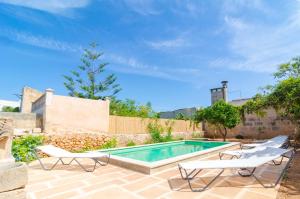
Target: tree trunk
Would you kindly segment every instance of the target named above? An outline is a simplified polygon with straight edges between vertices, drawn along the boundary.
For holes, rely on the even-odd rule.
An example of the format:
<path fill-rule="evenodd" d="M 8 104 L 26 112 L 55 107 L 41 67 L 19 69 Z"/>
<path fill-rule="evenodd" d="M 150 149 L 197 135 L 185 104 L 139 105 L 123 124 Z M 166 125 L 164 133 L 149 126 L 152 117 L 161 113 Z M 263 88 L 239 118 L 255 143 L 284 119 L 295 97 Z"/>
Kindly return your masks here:
<path fill-rule="evenodd" d="M 226 141 L 227 133 L 227 128 L 226 127 L 222 127 L 224 128 L 223 139 L 224 143 Z"/>
<path fill-rule="evenodd" d="M 300 129 L 299 124 L 296 124 L 295 131 L 294 140 L 295 138 L 296 143 L 300 143 Z"/>

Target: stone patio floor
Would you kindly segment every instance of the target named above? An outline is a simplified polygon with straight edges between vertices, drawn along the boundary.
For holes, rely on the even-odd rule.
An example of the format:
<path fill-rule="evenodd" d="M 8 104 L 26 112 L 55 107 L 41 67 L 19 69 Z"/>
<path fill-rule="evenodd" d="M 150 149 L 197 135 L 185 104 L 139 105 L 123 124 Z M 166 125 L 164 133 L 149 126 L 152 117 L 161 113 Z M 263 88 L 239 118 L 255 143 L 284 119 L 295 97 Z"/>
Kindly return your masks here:
<path fill-rule="evenodd" d="M 251 177 L 241 177 L 233 170 L 227 170 L 211 185 L 209 189 L 203 192 L 191 192 L 186 181 L 181 180 L 177 167 L 172 167 L 151 175 L 146 175 L 112 165 L 100 166 L 92 173 L 83 171 L 80 167 L 75 164 L 70 166 L 64 166 L 60 165 L 51 171 L 45 171 L 41 169 L 37 161 L 29 164 L 29 182 L 26 188 L 28 199 L 38 199 L 42 198 L 57 199 L 65 199 L 70 198 L 74 199 L 85 198 L 83 199 L 102 198 L 108 199 L 121 198 L 139 199 L 148 198 L 175 198 L 181 198 L 196 199 L 200 198 L 219 199 L 233 198 L 250 199 L 254 198 L 257 199 L 275 199 L 279 185 L 275 188 L 264 188 L 256 181 Z M 274 182 L 285 163 L 279 166 L 275 166 L 271 164 L 267 164 L 257 169 L 256 173 L 259 174 L 265 183 Z M 198 185 L 210 179 L 216 171 L 209 170 L 199 175 L 203 177 L 203 181 L 197 180 L 194 185 Z M 213 155 L 204 159 L 218 159 L 218 155 Z M 45 161 L 47 162 L 54 161 L 51 158 L 46 158 Z"/>

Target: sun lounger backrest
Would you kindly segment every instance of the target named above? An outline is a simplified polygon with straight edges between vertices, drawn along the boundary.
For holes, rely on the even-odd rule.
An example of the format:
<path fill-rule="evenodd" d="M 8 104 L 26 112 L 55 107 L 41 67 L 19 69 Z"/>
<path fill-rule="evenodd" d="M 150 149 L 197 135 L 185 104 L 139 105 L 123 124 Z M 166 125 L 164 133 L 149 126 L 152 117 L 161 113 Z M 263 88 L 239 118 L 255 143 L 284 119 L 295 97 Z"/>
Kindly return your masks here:
<path fill-rule="evenodd" d="M 269 140 L 270 141 L 272 141 L 278 143 L 282 143 L 283 141 L 283 143 L 287 141 L 288 137 L 289 136 L 281 135 L 279 136 L 277 136 Z"/>
<path fill-rule="evenodd" d="M 43 146 L 39 146 L 36 148 L 40 150 L 44 153 L 50 156 L 55 157 L 61 157 L 71 154 L 71 153 L 63 149 L 56 147 L 52 145 L 45 145 Z"/>
<path fill-rule="evenodd" d="M 244 159 L 254 159 L 258 158 L 260 159 L 267 158 L 265 159 L 271 158 L 276 159 L 274 158 L 279 157 L 283 154 L 289 151 L 290 150 L 280 148 L 268 147 L 263 147 L 251 153 L 246 153 L 242 154 L 241 158 Z"/>
<path fill-rule="evenodd" d="M 275 137 L 261 144 L 260 146 L 269 147 L 274 147 L 278 148 L 282 146 L 287 142 L 288 138 L 287 136 L 278 136 L 276 137 Z"/>

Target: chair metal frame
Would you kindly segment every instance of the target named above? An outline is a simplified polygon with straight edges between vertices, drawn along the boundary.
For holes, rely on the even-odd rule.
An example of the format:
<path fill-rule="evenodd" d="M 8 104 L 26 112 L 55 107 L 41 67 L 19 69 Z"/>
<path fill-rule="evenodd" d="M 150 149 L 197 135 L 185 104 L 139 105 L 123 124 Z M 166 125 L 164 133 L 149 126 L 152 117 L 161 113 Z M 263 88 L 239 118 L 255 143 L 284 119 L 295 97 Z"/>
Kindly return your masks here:
<path fill-rule="evenodd" d="M 295 150 L 291 150 L 291 155 L 289 156 L 283 154 L 280 163 L 280 165 L 283 159 L 284 158 L 288 158 L 288 160 L 286 164 L 282 170 L 279 176 L 276 180 L 274 184 L 265 185 L 255 174 L 256 168 L 258 167 L 240 168 L 227 168 L 230 169 L 238 169 L 238 174 L 243 177 L 254 177 L 254 179 L 260 183 L 264 188 L 272 188 L 276 186 L 280 181 L 285 172 L 288 168 L 293 158 L 294 158 Z M 192 181 L 203 169 L 194 169 L 191 171 L 187 171 L 189 170 L 182 168 L 179 164 L 178 167 L 180 172 L 181 178 L 188 181 L 189 188 L 194 192 L 201 192 L 205 190 L 223 173 L 226 168 L 222 168 L 220 172 L 210 181 L 205 185 L 203 187 L 197 188 L 193 188 L 192 185 Z M 246 174 L 245 174 L 240 171 L 246 171 Z M 197 177 L 200 178 L 201 180 L 201 177 Z"/>
<path fill-rule="evenodd" d="M 89 172 L 93 172 L 96 168 L 97 164 L 99 164 L 101 166 L 106 166 L 109 162 L 110 158 L 110 154 L 107 154 L 105 162 L 101 162 L 98 158 L 94 158 L 84 157 L 84 159 L 90 159 L 94 161 L 94 163 L 91 170 L 86 167 L 76 159 L 79 159 L 75 157 L 71 157 L 72 159 L 67 164 L 64 160 L 63 162 L 63 158 L 68 158 L 66 157 L 55 157 L 59 159 L 52 165 L 53 166 L 47 168 L 42 161 L 38 154 L 38 151 L 40 151 L 36 148 L 32 151 L 34 156 L 36 157 L 40 164 L 42 168 L 43 169 L 49 171 L 49 170 L 53 170 L 58 163 L 61 162 L 63 166 L 64 165 L 70 165 L 73 163 L 71 162 L 76 162 L 84 171 Z M 83 157 L 79 157 L 82 158 L 83 160 Z"/>

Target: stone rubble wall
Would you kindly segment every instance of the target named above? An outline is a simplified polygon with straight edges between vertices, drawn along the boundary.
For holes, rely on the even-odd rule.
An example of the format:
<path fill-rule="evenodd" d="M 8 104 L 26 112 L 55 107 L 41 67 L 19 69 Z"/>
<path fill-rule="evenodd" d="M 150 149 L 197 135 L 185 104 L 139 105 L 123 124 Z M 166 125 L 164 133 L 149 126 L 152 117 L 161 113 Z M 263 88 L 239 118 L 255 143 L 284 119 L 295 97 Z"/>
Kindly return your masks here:
<path fill-rule="evenodd" d="M 118 146 L 126 146 L 127 144 L 128 143 L 132 141 L 136 144 L 139 145 L 144 144 L 151 139 L 150 135 L 147 133 L 145 134 L 114 134 L 113 136 L 117 139 L 118 143 Z M 189 132 L 175 132 L 173 133 L 172 134 L 173 138 L 178 139 L 180 138 L 185 139 L 191 139 L 193 133 Z M 167 134 L 163 134 L 164 136 Z"/>
<path fill-rule="evenodd" d="M 227 138 L 234 138 L 238 135 L 242 136 L 246 139 L 268 139 L 274 137 L 278 135 L 284 135 L 293 136 L 295 127 L 290 121 L 283 118 L 279 116 L 274 109 L 267 109 L 265 117 L 259 117 L 254 114 L 250 114 L 246 115 L 245 122 L 240 124 L 232 129 L 228 130 Z M 218 129 L 212 125 L 205 124 L 204 130 L 205 132 L 205 137 L 214 138 L 221 138 L 220 134 Z"/>
<path fill-rule="evenodd" d="M 51 144 L 69 151 L 80 151 L 82 150 L 99 148 L 102 145 L 111 139 L 111 137 L 107 135 L 103 134 L 82 133 L 80 134 L 75 133 L 73 134 L 44 134 L 45 138 L 44 144 Z"/>
<path fill-rule="evenodd" d="M 137 145 L 145 144 L 146 141 L 150 140 L 150 134 L 117 134 L 111 135 L 105 134 L 83 133 L 76 133 L 72 134 L 68 133 L 69 134 L 43 134 L 45 138 L 44 144 L 51 144 L 69 151 L 75 151 L 90 150 L 99 148 L 106 143 L 112 139 L 116 139 L 118 147 L 126 146 L 129 142 L 133 141 Z M 180 132 L 175 133 L 171 133 L 174 138 L 191 139 L 192 137 L 192 133 Z"/>

